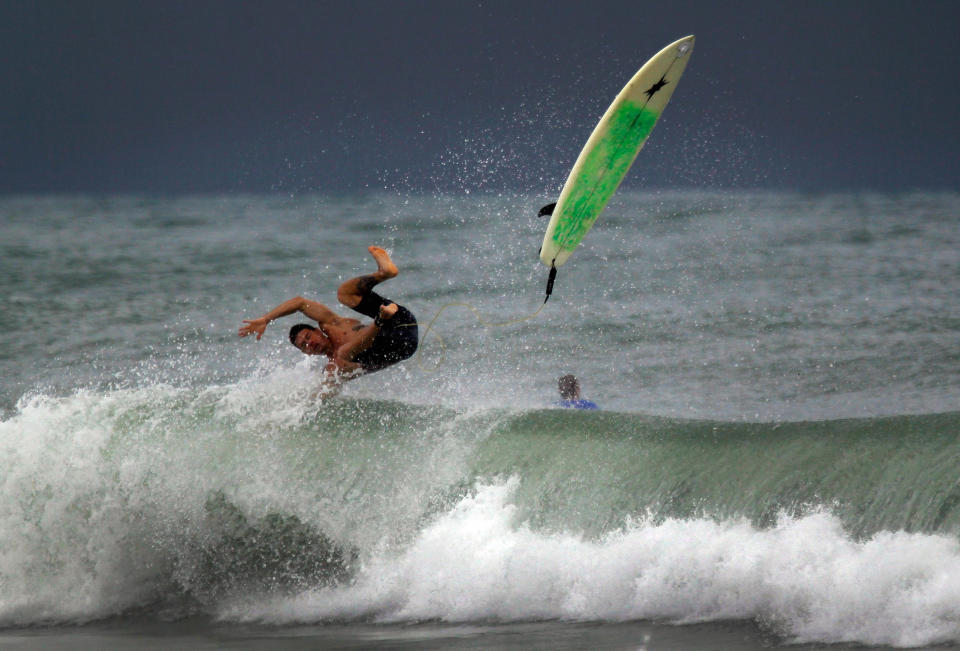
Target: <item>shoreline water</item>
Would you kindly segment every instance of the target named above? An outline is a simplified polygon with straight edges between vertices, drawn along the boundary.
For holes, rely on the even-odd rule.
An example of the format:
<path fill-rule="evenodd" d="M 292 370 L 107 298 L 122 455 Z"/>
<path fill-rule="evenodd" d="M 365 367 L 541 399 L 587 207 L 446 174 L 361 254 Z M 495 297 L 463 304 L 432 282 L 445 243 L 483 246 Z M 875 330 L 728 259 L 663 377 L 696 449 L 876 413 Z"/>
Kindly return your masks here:
<path fill-rule="evenodd" d="M 225 624 L 203 619 L 167 623 L 148 621 L 138 623 L 123 619 L 80 626 L 20 629 L 0 629 L 0 644 L 27 651 L 32 649 L 86 651 L 121 648 L 145 651 L 175 648 L 208 648 L 245 650 L 268 649 L 291 651 L 306 649 L 359 649 L 380 648 L 403 649 L 526 649 L 544 651 L 570 649 L 643 649 L 647 651 L 680 651 L 697 648 L 737 651 L 758 651 L 782 644 L 782 640 L 763 632 L 753 624 L 739 622 L 675 625 L 646 622 L 544 622 L 453 624 L 434 622 L 402 624 L 336 624 L 287 626 L 281 627 Z M 789 647 L 798 650 L 825 648 L 821 645 L 796 644 Z M 885 648 L 862 646 L 862 650 Z M 960 647 L 937 647 L 946 650 Z"/>

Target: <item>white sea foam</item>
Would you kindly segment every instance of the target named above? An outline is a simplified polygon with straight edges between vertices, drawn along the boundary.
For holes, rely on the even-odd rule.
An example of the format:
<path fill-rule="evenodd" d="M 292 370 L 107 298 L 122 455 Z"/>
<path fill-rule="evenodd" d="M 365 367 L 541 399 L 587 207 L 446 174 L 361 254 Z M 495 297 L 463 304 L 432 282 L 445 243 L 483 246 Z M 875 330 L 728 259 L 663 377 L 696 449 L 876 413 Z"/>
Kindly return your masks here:
<path fill-rule="evenodd" d="M 720 620 L 754 620 L 795 641 L 850 642 L 912 646 L 960 640 L 960 544 L 950 536 L 884 532 L 864 541 L 852 540 L 835 517 L 824 511 L 799 518 L 784 517 L 773 529 L 758 529 L 745 522 L 717 522 L 705 519 L 634 522 L 596 542 L 571 534 L 534 532 L 518 520 L 510 500 L 519 480 L 513 480 L 483 486 L 425 529 L 406 550 L 380 552 L 368 561 L 353 586 L 304 593 L 292 598 L 232 604 L 221 613 L 225 619 L 285 623 L 373 617 L 381 621 L 445 620 L 458 622 L 493 619 L 507 621 L 550 618 L 614 621 L 652 619 L 684 623 Z"/>
<path fill-rule="evenodd" d="M 527 496 L 521 508 L 518 487 L 534 475 L 480 484 L 447 507 L 440 506 L 470 466 L 481 417 L 408 410 L 384 403 L 356 403 L 364 417 L 337 416 L 338 410 L 311 415 L 298 396 L 309 370 L 297 368 L 232 385 L 197 391 L 159 385 L 144 389 L 23 399 L 15 415 L 0 424 L 0 625 L 86 621 L 199 594 L 203 608 L 228 620 L 282 623 L 369 619 L 393 622 L 565 619 L 593 621 L 662 620 L 681 622 L 755 620 L 791 640 L 909 646 L 960 641 L 960 545 L 954 536 L 887 531 L 855 540 L 829 510 L 782 519 L 773 527 L 704 518 L 631 521 L 599 538 L 581 536 L 562 524 L 547 532 L 524 523 L 524 513 L 537 514 Z M 254 524 L 272 512 L 291 518 L 360 550 L 362 564 L 350 585 L 312 590 L 284 598 L 263 596 L 263 591 L 203 592 L 203 585 L 225 579 L 204 569 L 203 555 L 233 534 L 209 507 L 212 494 Z M 286 429 L 305 418 L 311 425 Z"/>
<path fill-rule="evenodd" d="M 196 390 L 162 385 L 102 392 L 84 391 L 61 397 L 38 395 L 20 400 L 15 414 L 0 424 L 0 625 L 79 622 L 121 614 L 133 608 L 152 608 L 185 598 L 199 598 L 206 609 L 217 590 L 234 580 L 209 563 L 209 553 L 270 515 L 293 520 L 307 530 L 335 538 L 348 555 L 353 546 L 367 547 L 382 536 L 387 522 L 394 536 L 406 538 L 415 532 L 428 496 L 459 480 L 457 457 L 465 450 L 448 431 L 458 423 L 436 420 L 420 438 L 419 420 L 399 433 L 389 425 L 393 411 L 372 412 L 372 428 L 353 437 L 353 421 L 336 430 L 336 407 L 319 426 L 314 420 L 323 403 L 306 398 L 317 386 L 310 368 L 299 365 L 292 369 L 271 370 L 239 383 Z M 266 544 L 284 545 L 282 535 Z M 377 438 L 380 430 L 393 432 L 389 437 Z M 299 546 L 286 553 L 303 554 Z"/>
<path fill-rule="evenodd" d="M 3 461 L 0 476 L 0 623 L 11 624 L 83 620 L 110 615 L 151 598 L 163 569 L 162 552 L 148 545 L 150 524 L 134 516 L 139 507 L 134 502 L 144 497 L 131 490 L 143 482 L 148 469 L 129 461 L 109 469 L 111 477 L 105 477 L 104 452 L 114 431 L 103 425 L 111 421 L 121 403 L 132 412 L 156 399 L 165 389 L 154 386 L 151 391 L 127 392 L 104 396 L 82 392 L 66 400 L 39 396 L 21 401 L 18 417 L 0 423 L 0 443 L 3 447 Z"/>
<path fill-rule="evenodd" d="M 20 400 L 15 416 L 0 423 L 0 625 L 89 620 L 119 614 L 131 608 L 153 604 L 189 584 L 194 548 L 206 537 L 207 499 L 225 486 L 235 487 L 230 496 L 253 512 L 282 493 L 285 463 L 271 453 L 271 442 L 243 433 L 230 437 L 239 422 L 245 431 L 262 431 L 266 416 L 239 405 L 256 406 L 262 396 L 248 386 L 193 391 L 158 384 L 144 389 L 104 392 L 80 391 L 67 397 L 34 396 Z M 276 424 L 292 419 L 290 404 L 282 403 L 269 414 Z M 237 443 L 245 444 L 255 462 L 247 462 Z"/>

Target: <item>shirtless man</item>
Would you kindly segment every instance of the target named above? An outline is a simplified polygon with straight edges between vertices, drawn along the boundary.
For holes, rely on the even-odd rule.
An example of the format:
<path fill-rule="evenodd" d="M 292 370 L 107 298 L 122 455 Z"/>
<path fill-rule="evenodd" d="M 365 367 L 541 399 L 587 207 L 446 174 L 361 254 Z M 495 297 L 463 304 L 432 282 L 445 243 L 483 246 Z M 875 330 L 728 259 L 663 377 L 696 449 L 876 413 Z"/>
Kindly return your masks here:
<path fill-rule="evenodd" d="M 292 326 L 289 335 L 291 343 L 307 355 L 324 355 L 330 360 L 325 368 L 329 377 L 351 379 L 365 372 L 374 372 L 411 357 L 416 351 L 418 343 L 418 330 L 415 316 L 404 307 L 380 296 L 371 290 L 374 286 L 398 274 L 398 269 L 384 249 L 371 245 L 368 249 L 379 267 L 376 272 L 346 281 L 338 288 L 337 297 L 340 303 L 375 320 L 372 324 L 364 325 L 357 319 L 340 316 L 321 303 L 300 297 L 291 298 L 259 318 L 244 320 L 238 334 L 242 337 L 255 334 L 258 342 L 270 321 L 298 312 L 316 321 L 318 326 L 302 323 Z"/>

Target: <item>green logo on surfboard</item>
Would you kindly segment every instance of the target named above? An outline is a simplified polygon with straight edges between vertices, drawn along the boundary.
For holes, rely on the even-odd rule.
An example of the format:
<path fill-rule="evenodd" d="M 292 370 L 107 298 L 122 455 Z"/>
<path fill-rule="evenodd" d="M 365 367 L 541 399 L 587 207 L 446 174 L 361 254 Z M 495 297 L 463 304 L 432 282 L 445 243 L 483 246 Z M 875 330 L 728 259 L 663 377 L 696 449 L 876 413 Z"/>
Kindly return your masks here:
<path fill-rule="evenodd" d="M 577 186 L 571 194 L 577 198 L 563 208 L 552 238 L 561 248 L 572 250 L 577 246 L 592 226 L 619 185 L 658 119 L 659 114 L 649 110 L 636 103 L 627 101 L 612 114 L 606 135 L 587 155 L 576 181 Z"/>

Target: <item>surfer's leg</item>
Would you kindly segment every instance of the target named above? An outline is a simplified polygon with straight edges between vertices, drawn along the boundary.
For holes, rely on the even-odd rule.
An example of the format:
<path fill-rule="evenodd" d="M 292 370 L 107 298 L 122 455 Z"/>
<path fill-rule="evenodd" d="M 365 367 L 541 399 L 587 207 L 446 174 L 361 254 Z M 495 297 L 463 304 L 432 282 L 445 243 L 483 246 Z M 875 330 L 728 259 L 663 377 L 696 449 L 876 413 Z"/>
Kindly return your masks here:
<path fill-rule="evenodd" d="M 394 277 L 398 274 L 398 269 L 384 249 L 376 246 L 371 246 L 367 248 L 378 264 L 378 270 L 372 274 L 360 276 L 346 281 L 338 288 L 337 295 L 338 300 L 344 305 L 351 308 L 355 308 L 360 304 L 364 297 L 371 293 L 372 288 L 381 282 Z"/>

